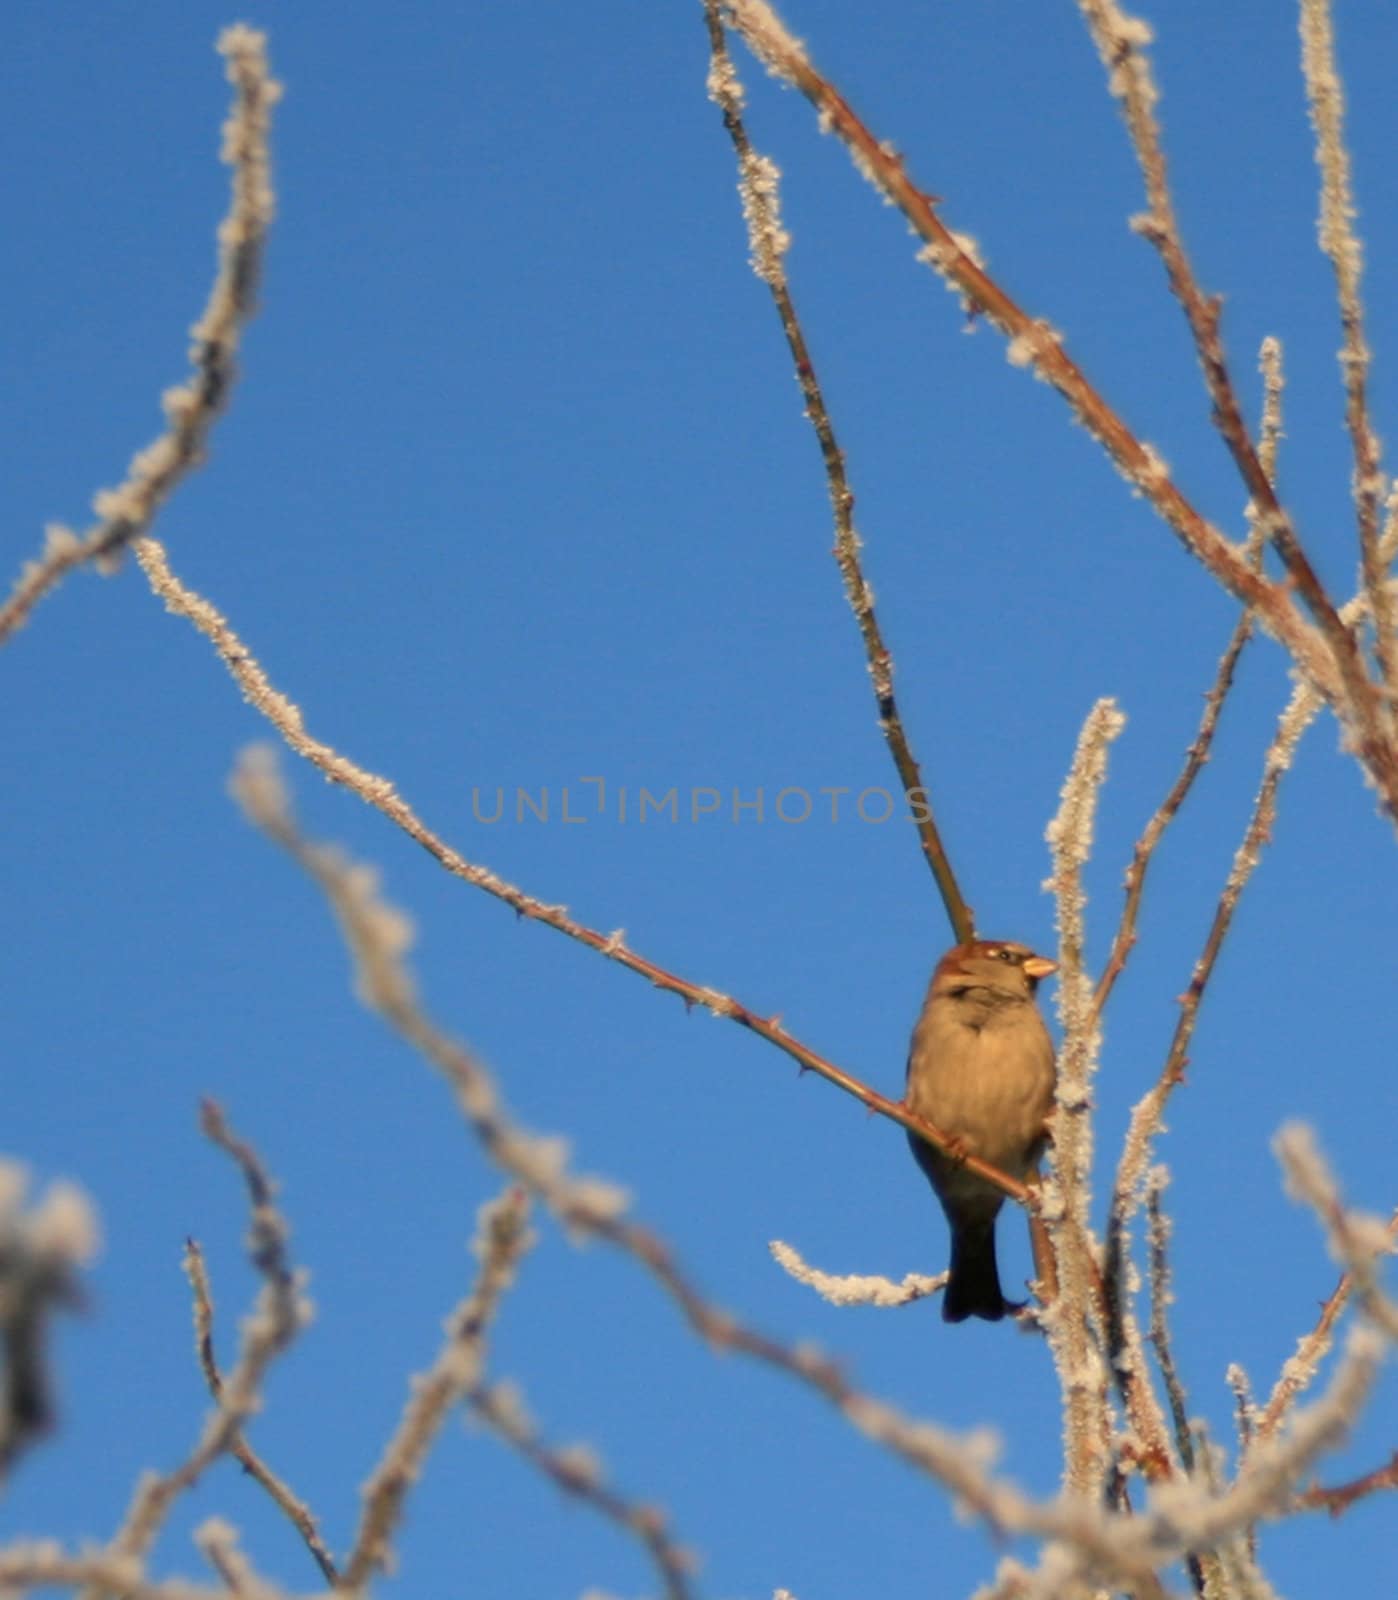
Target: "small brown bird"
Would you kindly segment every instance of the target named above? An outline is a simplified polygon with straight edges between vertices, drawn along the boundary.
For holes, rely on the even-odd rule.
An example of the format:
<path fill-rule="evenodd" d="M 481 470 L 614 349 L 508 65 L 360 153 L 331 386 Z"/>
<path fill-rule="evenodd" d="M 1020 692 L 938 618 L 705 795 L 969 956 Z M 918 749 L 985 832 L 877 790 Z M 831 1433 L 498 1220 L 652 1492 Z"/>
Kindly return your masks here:
<path fill-rule="evenodd" d="M 1055 1081 L 1055 1049 L 1034 998 L 1039 981 L 1056 970 L 1056 963 L 1015 942 L 980 940 L 953 947 L 938 963 L 910 1043 L 905 1100 L 909 1108 L 958 1140 L 963 1149 L 1021 1181 L 1036 1165 L 1046 1139 L 1045 1121 L 1052 1107 Z M 999 1321 L 1010 1308 L 1001 1290 L 995 1251 L 995 1222 L 1004 1194 L 967 1170 L 961 1161 L 909 1133 L 909 1146 L 941 1202 L 951 1230 L 950 1274 L 943 1301 L 943 1319 L 955 1323 L 972 1316 Z"/>

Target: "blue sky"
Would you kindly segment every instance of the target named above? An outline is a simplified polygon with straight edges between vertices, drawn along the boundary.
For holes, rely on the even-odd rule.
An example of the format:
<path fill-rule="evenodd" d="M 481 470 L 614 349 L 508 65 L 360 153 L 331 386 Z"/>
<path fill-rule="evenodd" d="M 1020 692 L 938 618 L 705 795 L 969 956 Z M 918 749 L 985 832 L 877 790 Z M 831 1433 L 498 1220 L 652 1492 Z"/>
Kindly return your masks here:
<path fill-rule="evenodd" d="M 274 135 L 279 213 L 239 388 L 210 456 L 159 521 L 175 570 L 222 608 L 320 736 L 383 773 L 463 852 L 695 981 L 725 988 L 888 1094 L 900 1091 L 906 1039 L 947 928 L 906 823 L 774 817 L 777 790 L 893 786 L 834 562 L 824 483 L 767 293 L 748 270 L 729 147 L 705 88 L 703 16 L 690 5 L 349 9 L 271 3 L 256 14 L 287 92 Z M 3 938 L 8 1072 L 3 1153 L 87 1187 L 106 1236 L 86 1310 L 58 1330 L 62 1429 L 23 1465 L 0 1512 L 0 1536 L 106 1537 L 141 1470 L 181 1459 L 205 1411 L 178 1257 L 189 1233 L 208 1250 L 225 1355 L 252 1289 L 237 1176 L 197 1132 L 198 1097 L 213 1093 L 277 1173 L 319 1317 L 274 1375 L 255 1437 L 345 1547 L 363 1481 L 468 1280 L 474 1211 L 498 1186 L 436 1078 L 354 1002 L 334 925 L 314 890 L 243 822 L 223 790 L 236 750 L 265 733 L 199 637 L 161 610 L 130 563 L 115 579 L 72 578 L 0 657 L 6 720 Z M 1093 959 L 1104 954 L 1132 841 L 1176 772 L 1235 611 L 1064 413 L 914 260 L 914 243 L 810 115 L 740 53 L 756 142 L 783 166 L 792 282 L 844 447 L 907 724 L 982 929 L 1050 946 L 1044 834 L 1082 717 L 1106 693 L 1125 709 L 1088 878 Z M 871 1390 L 948 1425 L 998 1428 L 1007 1471 L 1040 1493 L 1056 1486 L 1060 1420 L 1046 1350 L 1005 1326 L 944 1328 L 934 1307 L 834 1311 L 771 1266 L 773 1237 L 833 1271 L 939 1270 L 945 1229 L 899 1133 L 739 1030 L 696 1013 L 454 880 L 359 802 L 290 767 L 307 828 L 375 861 L 419 928 L 418 968 L 433 1014 L 478 1049 L 529 1126 L 570 1135 L 581 1167 L 620 1179 L 716 1299 L 786 1337 L 818 1340 Z M 1282 1196 L 1268 1142 L 1287 1117 L 1313 1121 L 1357 1204 L 1392 1208 L 1394 837 L 1323 718 L 1285 784 L 1276 836 L 1225 951 L 1163 1143 L 1177 1228 L 1177 1351 L 1195 1411 L 1230 1438 L 1224 1366 L 1240 1360 L 1264 1394 L 1336 1276 L 1311 1221 Z M 199 0 L 99 9 L 16 3 L 3 58 L 10 382 L 3 406 L 11 574 L 151 437 L 212 273 L 225 93 L 213 40 L 234 15 Z M 1244 494 L 1209 421 L 1191 347 L 1153 252 L 1127 229 L 1140 185 L 1093 47 L 1070 6 L 799 3 L 784 13 L 820 63 L 1022 302 L 1063 330 L 1072 353 L 1212 519 L 1238 535 Z M 668 1506 L 712 1596 L 963 1594 L 992 1574 L 995 1552 L 928 1486 L 789 1384 L 699 1348 L 637 1270 L 548 1226 L 498 1324 L 491 1371 L 518 1380 L 553 1439 L 591 1441 L 621 1487 Z M 1345 598 L 1356 569 L 1329 268 L 1316 248 L 1314 171 L 1291 11 L 1252 1 L 1162 14 L 1156 61 L 1179 214 L 1255 417 L 1259 339 L 1281 337 L 1289 376 L 1280 486 L 1322 577 Z M 1132 1104 L 1155 1077 L 1289 681 L 1276 646 L 1249 649 L 1212 764 L 1154 865 L 1136 954 L 1111 1008 L 1097 1098 L 1104 1175 Z M 641 1553 L 487 1439 L 451 1425 L 411 1505 L 391 1594 L 653 1593 Z M 1391 86 L 1398 17 L 1354 6 L 1338 17 L 1365 241 L 1377 428 L 1392 430 L 1398 236 Z M 1356 1589 L 1394 1559 L 1392 1503 L 1366 1502 L 1337 1529 L 1318 1517 L 1263 1536 L 1269 1572 L 1293 1600 Z M 218 1510 L 273 1578 L 311 1588 L 305 1551 L 227 1464 L 186 1500 L 155 1570 L 196 1571 L 188 1530 Z M 1327 1480 L 1377 1466 L 1396 1443 L 1392 1378 Z M 715 815 L 643 825 L 615 796 L 718 788 Z M 552 793 L 551 819 L 486 823 L 496 787 Z M 1021 1231 L 1007 1218 L 1000 1249 L 1010 1283 L 1028 1271 Z"/>

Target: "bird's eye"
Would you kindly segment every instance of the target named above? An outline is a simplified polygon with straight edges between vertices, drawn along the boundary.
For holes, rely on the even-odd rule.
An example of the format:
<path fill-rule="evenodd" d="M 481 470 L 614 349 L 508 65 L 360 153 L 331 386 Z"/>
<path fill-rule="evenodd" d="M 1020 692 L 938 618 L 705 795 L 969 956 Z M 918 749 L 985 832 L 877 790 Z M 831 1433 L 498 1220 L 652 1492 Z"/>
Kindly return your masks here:
<path fill-rule="evenodd" d="M 993 952 L 995 958 L 1009 962 L 1013 962 L 1015 958 L 1014 952 L 1007 948 L 1002 947 L 997 949 Z"/>

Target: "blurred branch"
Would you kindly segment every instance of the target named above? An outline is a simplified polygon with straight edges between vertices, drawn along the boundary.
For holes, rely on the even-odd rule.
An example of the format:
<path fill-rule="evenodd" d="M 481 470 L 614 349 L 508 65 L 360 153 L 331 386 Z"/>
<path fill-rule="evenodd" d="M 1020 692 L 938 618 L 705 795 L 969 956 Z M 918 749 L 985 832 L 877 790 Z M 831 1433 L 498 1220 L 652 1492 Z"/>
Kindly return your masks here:
<path fill-rule="evenodd" d="M 1305 1509 L 1318 1508 L 1326 1510 L 1333 1517 L 1339 1517 L 1355 1503 L 1375 1492 L 1386 1489 L 1398 1489 L 1398 1451 L 1395 1451 L 1386 1465 L 1342 1485 L 1331 1488 L 1316 1486 L 1301 1493 L 1297 1498 L 1297 1505 Z"/>
<path fill-rule="evenodd" d="M 221 1518 L 214 1517 L 206 1520 L 196 1531 L 194 1536 L 196 1544 L 223 1581 L 228 1592 L 241 1600 L 276 1600 L 276 1591 L 260 1578 L 240 1546 L 237 1530 Z"/>
<path fill-rule="evenodd" d="M 764 0 L 725 0 L 727 15 L 753 51 L 774 74 L 798 88 L 849 149 L 856 166 L 901 212 L 927 245 L 920 256 L 1008 338 L 1011 363 L 1030 367 L 1064 396 L 1078 418 L 1107 451 L 1126 479 L 1150 501 L 1192 554 L 1284 644 L 1296 664 L 1353 731 L 1362 762 L 1378 788 L 1387 812 L 1398 820 L 1398 750 L 1378 725 L 1378 696 L 1353 637 L 1339 619 L 1283 518 L 1269 522 L 1268 533 L 1288 564 L 1288 582 L 1271 583 L 1184 498 L 1155 451 L 1141 442 L 1065 353 L 1061 336 L 1046 323 L 1029 317 L 987 273 L 969 241 L 953 233 L 937 218 L 931 197 L 911 181 L 903 159 L 889 143 L 877 139 L 809 59 Z M 1320 627 L 1304 620 L 1292 598 L 1293 587 L 1301 592 Z M 1270 492 L 1261 473 L 1253 495 L 1266 507 Z"/>
<path fill-rule="evenodd" d="M 479 1383 L 471 1387 L 466 1396 L 471 1412 L 540 1472 L 563 1490 L 638 1539 L 652 1560 L 668 1600 L 691 1600 L 692 1590 L 689 1580 L 695 1562 L 691 1554 L 672 1540 L 664 1511 L 657 1507 L 630 1501 L 605 1483 L 601 1465 L 592 1451 L 584 1446 L 559 1449 L 547 1445 L 525 1411 L 522 1400 L 513 1386 L 501 1384 L 490 1386 Z"/>
<path fill-rule="evenodd" d="M 1317 699 L 1302 685 L 1284 711 L 1263 763 L 1263 776 L 1252 812 L 1220 896 L 1203 946 L 1186 990 L 1179 998 L 1180 1013 L 1159 1079 L 1133 1110 L 1116 1175 L 1109 1221 L 1108 1276 L 1119 1275 L 1124 1261 L 1126 1233 L 1168 1098 L 1183 1077 L 1200 1006 L 1240 899 L 1271 835 L 1276 815 L 1276 797 L 1281 781 L 1290 767 L 1300 738 L 1319 708 Z"/>
<path fill-rule="evenodd" d="M 448 1318 L 446 1339 L 431 1369 L 410 1379 L 410 1397 L 399 1424 L 363 1492 L 364 1505 L 358 1529 L 338 1587 L 359 1594 L 377 1573 L 388 1573 L 392 1557 L 392 1538 L 412 1484 L 419 1478 L 432 1445 L 452 1406 L 480 1382 L 487 1335 L 503 1296 L 513 1282 L 522 1256 L 531 1248 L 535 1238 L 527 1227 L 528 1197 L 524 1189 L 514 1188 L 480 1208 L 473 1250 L 481 1263 L 476 1281 L 469 1295 Z"/>
<path fill-rule="evenodd" d="M 301 1535 L 327 1582 L 333 1586 L 339 1579 L 332 1555 L 321 1537 L 316 1520 L 309 1508 L 265 1463 L 240 1432 L 231 1439 L 229 1451 L 255 1481 L 264 1489 Z M 201 1248 L 196 1240 L 188 1238 L 185 1247 L 184 1267 L 193 1295 L 197 1356 L 207 1385 L 214 1400 L 221 1404 L 224 1384 L 215 1357 L 213 1342 L 213 1304 L 206 1262 Z"/>
<path fill-rule="evenodd" d="M 53 1424 L 53 1409 L 47 1350 L 48 1322 L 53 1311 L 82 1303 L 76 1271 L 96 1253 L 99 1228 L 94 1210 L 83 1192 L 71 1182 L 53 1183 L 40 1202 L 27 1212 L 20 1209 L 29 1176 L 21 1164 L 0 1158 L 0 1359 L 0 1485 L 18 1458 Z"/>
<path fill-rule="evenodd" d="M 73 1589 L 85 1584 L 90 1592 L 119 1594 L 122 1600 L 227 1600 L 228 1588 L 197 1585 L 181 1579 L 151 1580 L 143 1576 L 140 1562 L 104 1551 L 85 1550 L 76 1554 L 66 1554 L 56 1541 L 46 1540 L 0 1547 L 0 1592 L 17 1595 L 32 1588 L 54 1588 Z M 257 1600 L 283 1600 L 280 1591 L 264 1586 Z M 321 1595 L 306 1600 L 324 1600 Z"/>
<path fill-rule="evenodd" d="M 727 50 L 719 0 L 704 0 L 711 55 L 709 95 L 719 106 L 737 158 L 740 193 L 751 242 L 753 270 L 769 289 L 786 338 L 805 403 L 805 413 L 815 433 L 823 459 L 836 531 L 834 551 L 847 599 L 860 630 L 876 700 L 880 726 L 898 774 L 905 800 L 912 808 L 923 853 L 936 881 L 957 945 L 975 939 L 974 918 L 961 893 L 935 821 L 928 790 L 908 740 L 894 692 L 894 666 L 875 612 L 873 592 L 864 575 L 861 559 L 862 542 L 853 522 L 855 498 L 848 482 L 847 468 L 790 290 L 782 259 L 789 244 L 778 210 L 778 169 L 769 158 L 754 152 L 742 116 L 744 90 Z"/>
<path fill-rule="evenodd" d="M 192 330 L 192 379 L 161 397 L 168 429 L 132 460 L 125 483 L 94 496 L 97 523 L 81 537 L 61 526 L 48 529 L 43 556 L 25 566 L 7 602 L 0 606 L 0 646 L 21 626 L 34 606 L 71 570 L 89 561 L 108 562 L 130 541 L 146 533 L 161 507 L 191 470 L 202 464 L 209 434 L 236 380 L 236 357 L 244 326 L 253 315 L 263 247 L 276 208 L 270 180 L 269 140 L 272 112 L 282 90 L 269 74 L 264 35 L 240 24 L 224 30 L 216 47 L 225 58 L 227 79 L 234 87 L 233 108 L 223 128 L 222 160 L 232 168 L 232 205 L 218 231 L 219 257 L 215 281 L 203 314 Z"/>
<path fill-rule="evenodd" d="M 1274 1150 L 1285 1174 L 1288 1193 L 1310 1207 L 1323 1227 L 1331 1253 L 1342 1262 L 1365 1315 L 1390 1341 L 1398 1342 L 1398 1304 L 1385 1295 L 1378 1285 L 1377 1265 L 1380 1259 L 1394 1252 L 1394 1226 L 1374 1216 L 1347 1209 L 1342 1203 L 1339 1188 L 1309 1126 L 1295 1121 L 1284 1126 L 1274 1139 Z"/>

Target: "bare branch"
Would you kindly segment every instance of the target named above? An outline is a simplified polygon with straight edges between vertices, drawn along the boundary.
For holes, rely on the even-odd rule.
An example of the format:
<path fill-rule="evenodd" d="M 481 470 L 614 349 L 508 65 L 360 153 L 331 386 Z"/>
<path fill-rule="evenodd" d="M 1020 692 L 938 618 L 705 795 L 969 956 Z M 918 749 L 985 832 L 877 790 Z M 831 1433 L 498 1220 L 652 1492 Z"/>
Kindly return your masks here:
<path fill-rule="evenodd" d="M 1163 1209 L 1163 1193 L 1168 1177 L 1163 1167 L 1156 1167 L 1151 1173 L 1147 1188 L 1149 1231 L 1148 1237 L 1151 1293 L 1151 1311 L 1149 1337 L 1166 1387 L 1179 1455 L 1187 1471 L 1193 1472 L 1195 1465 L 1185 1394 L 1175 1365 L 1168 1324 L 1168 1308 L 1173 1300 L 1169 1261 L 1170 1222 Z"/>
<path fill-rule="evenodd" d="M 272 112 L 281 92 L 267 65 L 264 35 L 240 24 L 224 30 L 217 43 L 234 90 L 233 108 L 223 130 L 222 158 L 232 169 L 231 209 L 218 230 L 219 258 L 215 282 L 204 312 L 192 330 L 192 379 L 161 397 L 168 429 L 133 459 L 125 483 L 97 494 L 92 505 L 99 521 L 80 537 L 62 526 L 48 529 L 43 556 L 25 566 L 9 598 L 0 609 L 0 646 L 21 626 L 34 606 L 71 570 L 91 560 L 103 564 L 114 558 L 126 543 L 147 533 L 161 507 L 181 482 L 203 460 L 210 431 L 228 398 L 236 378 L 236 357 L 244 326 L 253 314 L 263 246 L 276 208 L 270 180 L 269 140 Z"/>
<path fill-rule="evenodd" d="M 929 793 L 906 734 L 894 691 L 894 666 L 875 612 L 873 592 L 864 574 L 861 557 L 862 543 L 853 521 L 855 498 L 848 482 L 847 468 L 790 290 L 782 258 L 790 240 L 781 225 L 777 205 L 778 170 L 772 161 L 753 150 L 742 116 L 744 93 L 727 48 L 718 0 L 704 0 L 711 54 L 709 93 L 720 109 L 737 157 L 740 193 L 751 239 L 753 268 L 769 289 L 783 329 L 824 465 L 836 532 L 834 551 L 848 601 L 860 630 L 878 710 L 879 724 L 896 768 L 905 800 L 912 808 L 923 853 L 935 879 L 957 944 L 975 939 L 974 916 L 961 893 L 933 815 Z"/>
<path fill-rule="evenodd" d="M 309 1508 L 263 1460 L 239 1432 L 231 1441 L 229 1451 L 251 1477 L 264 1489 L 301 1535 L 327 1582 L 334 1585 L 338 1578 L 335 1562 L 319 1531 L 315 1517 Z M 221 1403 L 224 1384 L 216 1360 L 213 1342 L 213 1303 L 206 1261 L 197 1240 L 186 1239 L 184 1268 L 192 1289 L 197 1354 L 201 1370 L 214 1401 Z"/>
<path fill-rule="evenodd" d="M 215 1517 L 206 1520 L 195 1532 L 195 1542 L 222 1579 L 229 1593 L 241 1600 L 275 1600 L 276 1591 L 260 1579 L 240 1546 L 237 1530 L 221 1518 Z"/>
<path fill-rule="evenodd" d="M 1343 1265 L 1366 1316 L 1390 1341 L 1398 1342 L 1398 1305 L 1379 1288 L 1377 1267 L 1380 1259 L 1394 1252 L 1393 1222 L 1386 1224 L 1378 1217 L 1345 1209 L 1336 1182 L 1309 1126 L 1295 1121 L 1284 1126 L 1274 1139 L 1274 1149 L 1285 1173 L 1288 1193 L 1311 1207 L 1325 1231 L 1330 1252 Z"/>
<path fill-rule="evenodd" d="M 652 1560 L 668 1600 L 692 1600 L 690 1577 L 695 1565 L 694 1557 L 672 1539 L 665 1513 L 657 1507 L 630 1500 L 605 1483 L 601 1463 L 586 1445 L 559 1449 L 548 1445 L 528 1416 L 517 1390 L 510 1384 L 476 1385 L 470 1389 L 466 1400 L 474 1415 L 560 1488 L 639 1540 Z"/>
<path fill-rule="evenodd" d="M 260 1382 L 271 1365 L 311 1315 L 286 1253 L 287 1225 L 273 1202 L 273 1185 L 254 1149 L 230 1130 L 218 1105 L 206 1099 L 201 1109 L 201 1124 L 206 1135 L 229 1154 L 242 1170 L 253 1206 L 248 1255 L 264 1281 L 254 1311 L 243 1323 L 241 1349 L 234 1367 L 222 1385 L 217 1405 L 185 1463 L 167 1475 L 147 1474 L 139 1484 L 125 1520 L 107 1549 L 109 1557 L 139 1564 L 151 1548 L 176 1498 L 194 1485 L 213 1461 L 229 1450 L 245 1422 L 258 1408 Z M 84 1592 L 86 1600 L 106 1591 L 102 1586 Z"/>
<path fill-rule="evenodd" d="M 1316 1508 L 1326 1509 L 1332 1517 L 1339 1517 L 1355 1503 L 1380 1490 L 1398 1489 L 1398 1451 L 1395 1451 L 1388 1462 L 1383 1466 L 1342 1485 L 1330 1488 L 1316 1486 L 1297 1496 L 1297 1505 L 1307 1509 Z"/>

